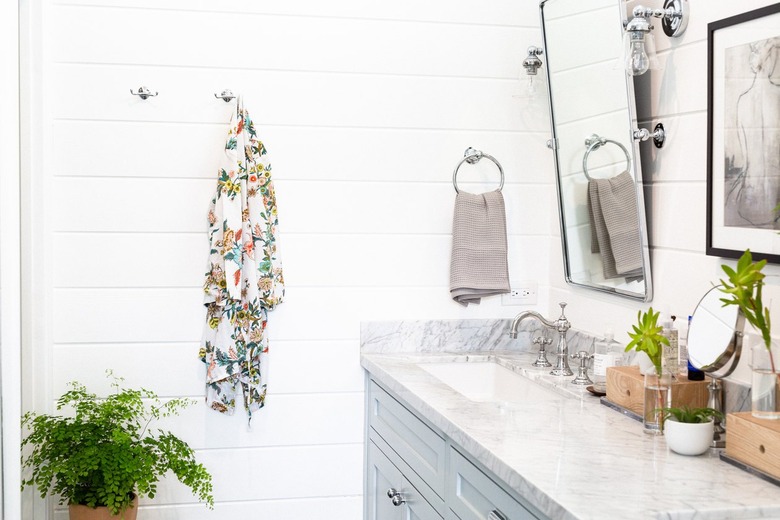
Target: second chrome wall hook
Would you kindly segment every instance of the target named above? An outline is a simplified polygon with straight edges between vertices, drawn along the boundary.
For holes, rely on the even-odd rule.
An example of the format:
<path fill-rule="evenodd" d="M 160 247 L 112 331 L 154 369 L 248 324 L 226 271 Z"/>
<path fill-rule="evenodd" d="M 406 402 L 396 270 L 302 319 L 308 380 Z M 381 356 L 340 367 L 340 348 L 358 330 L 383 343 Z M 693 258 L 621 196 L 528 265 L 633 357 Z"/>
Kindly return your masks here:
<path fill-rule="evenodd" d="M 225 90 L 224 90 L 219 94 L 214 93 L 215 98 L 221 99 L 227 103 L 231 102 L 236 97 L 231 90 L 227 89 Z"/>
<path fill-rule="evenodd" d="M 150 97 L 158 96 L 158 91 L 152 92 L 146 86 L 141 86 L 135 92 L 130 88 L 130 93 L 136 96 L 139 96 L 142 100 L 146 100 Z"/>

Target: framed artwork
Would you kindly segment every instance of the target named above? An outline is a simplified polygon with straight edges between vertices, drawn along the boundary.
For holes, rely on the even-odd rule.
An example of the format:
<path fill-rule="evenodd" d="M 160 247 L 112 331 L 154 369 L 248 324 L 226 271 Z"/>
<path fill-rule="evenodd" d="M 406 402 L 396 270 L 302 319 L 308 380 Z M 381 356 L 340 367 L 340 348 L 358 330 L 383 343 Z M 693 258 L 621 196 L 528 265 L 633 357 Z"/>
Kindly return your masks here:
<path fill-rule="evenodd" d="M 773 263 L 780 263 L 780 3 L 708 24 L 708 144 L 707 177 L 707 255 L 738 258 L 745 249 L 750 249 L 755 259 L 765 259 Z"/>

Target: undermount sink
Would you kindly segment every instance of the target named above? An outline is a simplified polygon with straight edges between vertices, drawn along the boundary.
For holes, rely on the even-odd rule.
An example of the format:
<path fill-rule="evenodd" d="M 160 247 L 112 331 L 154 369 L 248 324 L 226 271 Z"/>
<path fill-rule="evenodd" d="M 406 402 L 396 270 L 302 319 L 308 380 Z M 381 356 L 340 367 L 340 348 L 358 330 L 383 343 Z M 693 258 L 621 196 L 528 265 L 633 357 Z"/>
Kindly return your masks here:
<path fill-rule="evenodd" d="M 494 362 L 444 362 L 442 363 L 421 363 L 417 365 L 469 400 L 481 402 L 517 403 L 559 400 L 562 396 Z"/>

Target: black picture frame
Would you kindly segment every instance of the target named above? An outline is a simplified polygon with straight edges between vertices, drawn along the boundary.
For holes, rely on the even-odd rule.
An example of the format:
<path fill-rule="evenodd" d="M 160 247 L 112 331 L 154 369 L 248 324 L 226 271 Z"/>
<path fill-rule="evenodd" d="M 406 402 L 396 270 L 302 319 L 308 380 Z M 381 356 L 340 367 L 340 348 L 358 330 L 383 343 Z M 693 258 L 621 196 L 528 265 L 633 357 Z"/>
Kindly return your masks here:
<path fill-rule="evenodd" d="M 780 2 L 708 24 L 707 196 L 707 220 L 706 255 L 739 259 L 745 249 L 750 249 L 755 260 L 765 259 L 771 263 L 780 263 L 780 211 L 773 211 L 780 202 L 780 172 L 765 166 L 765 153 L 773 153 L 780 157 L 780 148 L 756 155 L 758 139 L 748 139 L 769 132 L 780 133 L 780 110 L 773 110 L 774 105 L 780 107 L 780 86 L 777 87 L 776 100 L 774 90 L 763 88 L 761 73 L 767 74 L 766 82 L 773 85 L 780 76 Z M 767 187 L 767 169 L 778 178 L 777 195 L 770 214 L 767 209 L 775 189 Z M 773 60 L 773 67 L 763 66 L 761 59 Z M 759 94 L 771 96 L 768 105 Z M 770 58 L 762 58 L 768 47 Z M 766 125 L 767 118 L 774 124 Z M 750 157 L 761 159 L 750 161 Z"/>

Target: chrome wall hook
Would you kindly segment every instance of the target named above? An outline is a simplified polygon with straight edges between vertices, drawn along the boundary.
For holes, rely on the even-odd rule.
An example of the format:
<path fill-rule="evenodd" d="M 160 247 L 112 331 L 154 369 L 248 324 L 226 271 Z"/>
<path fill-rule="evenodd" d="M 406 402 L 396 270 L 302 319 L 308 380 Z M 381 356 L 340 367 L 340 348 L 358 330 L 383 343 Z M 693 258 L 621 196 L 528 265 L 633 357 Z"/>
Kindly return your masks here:
<path fill-rule="evenodd" d="M 225 89 L 219 94 L 214 93 L 214 97 L 220 99 L 221 99 L 227 103 L 231 101 L 236 98 L 236 97 L 231 90 L 227 89 Z"/>
<path fill-rule="evenodd" d="M 157 91 L 151 92 L 146 86 L 141 86 L 134 92 L 131 88 L 129 92 L 133 95 L 138 96 L 143 100 L 149 99 L 147 98 L 152 97 L 159 95 Z"/>

